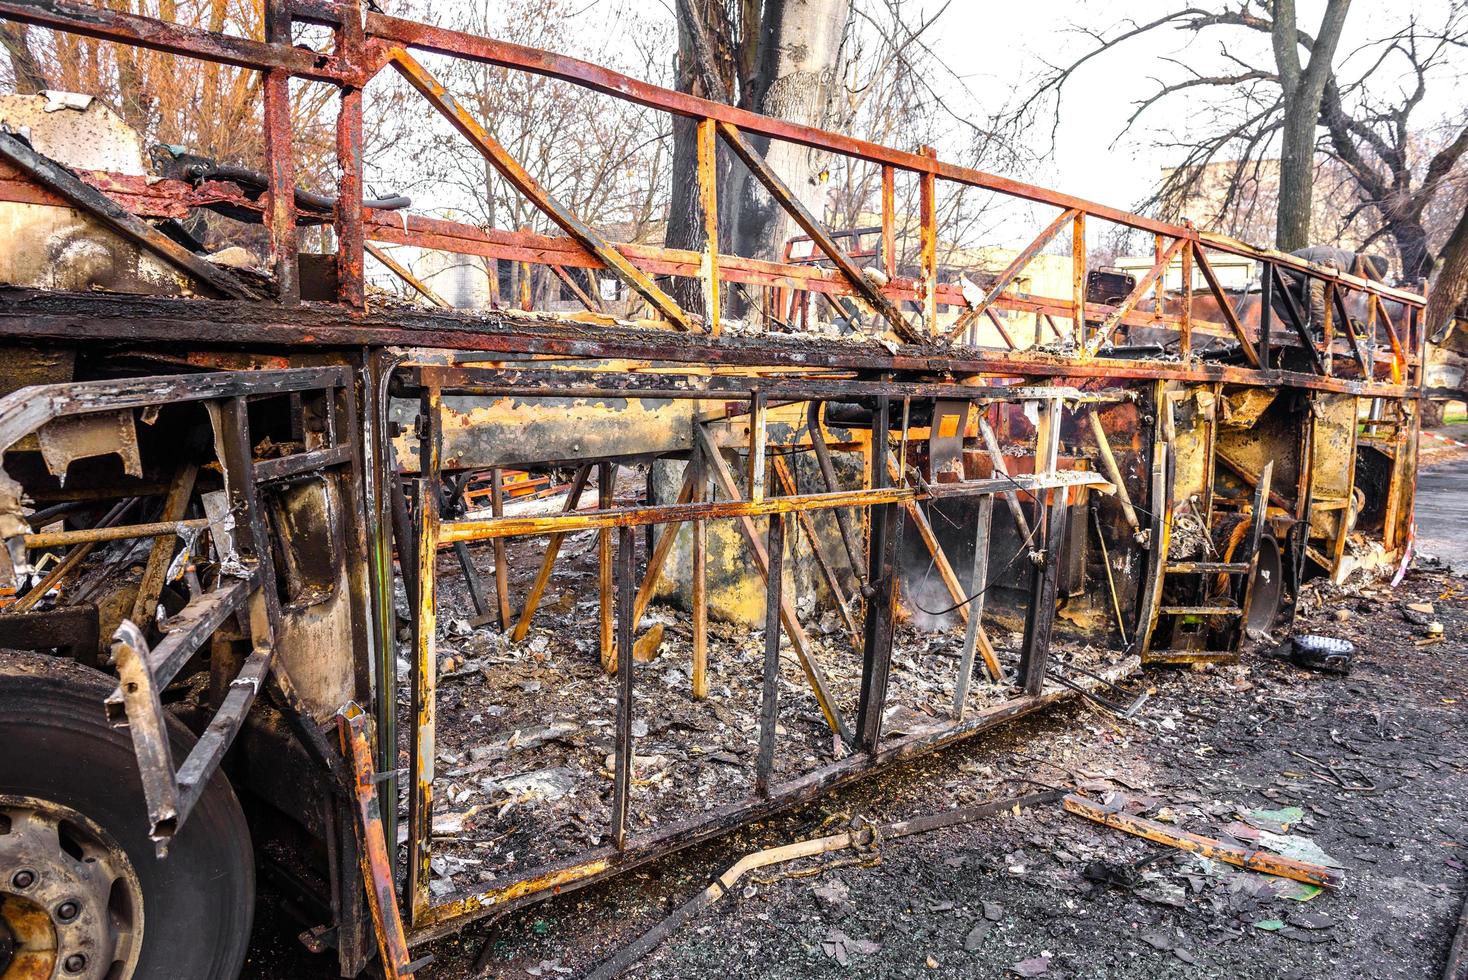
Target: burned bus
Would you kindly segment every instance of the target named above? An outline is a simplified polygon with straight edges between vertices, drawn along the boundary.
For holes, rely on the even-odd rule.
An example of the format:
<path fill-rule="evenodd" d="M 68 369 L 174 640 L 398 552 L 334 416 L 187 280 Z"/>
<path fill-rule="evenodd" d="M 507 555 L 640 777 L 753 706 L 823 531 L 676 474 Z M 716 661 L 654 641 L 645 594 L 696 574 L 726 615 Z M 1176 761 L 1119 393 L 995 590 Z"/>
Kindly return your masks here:
<path fill-rule="evenodd" d="M 387 976 L 411 976 L 420 945 L 475 921 L 593 882 L 1074 696 L 1117 699 L 1117 682 L 1151 665 L 1226 663 L 1289 620 L 1302 582 L 1400 568 L 1410 551 L 1419 412 L 1428 347 L 1419 292 L 1385 283 L 1363 264 L 1315 262 L 990 174 L 661 89 L 594 65 L 329 0 L 270 0 L 265 40 L 229 36 L 67 0 L 0 0 L 6 20 L 259 73 L 267 160 L 262 171 L 152 149 L 95 98 L 55 92 L 0 101 L 0 346 L 0 528 L 6 543 L 0 667 L 0 975 L 97 978 L 236 976 L 248 946 L 256 871 L 292 882 L 308 938 L 354 977 L 377 956 Z M 696 123 L 703 251 L 612 242 L 562 204 L 422 64 L 424 52 L 548 76 Z M 363 199 L 363 92 L 383 73 L 397 74 L 560 231 L 504 232 L 412 213 L 401 199 Z M 1028 202 L 1050 217 L 1001 268 L 968 271 L 939 266 L 939 182 Z M 869 229 L 836 233 L 805 208 L 759 149 L 773 139 L 848 157 L 881 173 L 883 209 Z M 393 255 L 406 248 L 549 271 L 585 309 L 454 308 Z M 778 261 L 718 250 L 720 168 L 743 167 L 803 233 Z M 337 186 L 298 188 L 288 96 L 293 79 L 335 87 Z M 1125 226 L 1155 242 L 1155 263 L 1138 275 L 1085 267 L 1087 227 Z M 1025 269 L 1066 235 L 1075 244 L 1063 287 L 1037 292 Z M 200 217 L 254 228 L 261 248 L 223 254 L 198 236 Z M 896 181 L 917 182 L 918 214 L 896 214 Z M 372 276 L 391 274 L 421 301 L 373 288 Z M 1230 286 L 1218 268 L 1243 261 L 1251 281 Z M 301 23 L 320 44 L 292 43 Z"/>

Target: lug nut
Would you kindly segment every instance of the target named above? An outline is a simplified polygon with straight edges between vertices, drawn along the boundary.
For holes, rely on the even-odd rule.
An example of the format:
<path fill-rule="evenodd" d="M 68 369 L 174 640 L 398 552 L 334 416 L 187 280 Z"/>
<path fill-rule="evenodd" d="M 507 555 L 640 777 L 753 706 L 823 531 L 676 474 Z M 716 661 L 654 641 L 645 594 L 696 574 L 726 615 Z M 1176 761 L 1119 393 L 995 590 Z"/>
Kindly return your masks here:
<path fill-rule="evenodd" d="M 58 906 L 56 913 L 57 917 L 64 922 L 68 922 L 76 918 L 80 910 L 79 905 L 73 901 L 67 901 Z"/>
<path fill-rule="evenodd" d="M 63 963 L 63 968 L 70 973 L 80 973 L 85 969 L 87 961 L 85 955 L 77 953 L 67 957 Z"/>
<path fill-rule="evenodd" d="M 33 871 L 27 870 L 22 870 L 15 873 L 12 879 L 12 885 L 19 889 L 27 889 L 34 885 L 36 880 L 36 875 Z"/>

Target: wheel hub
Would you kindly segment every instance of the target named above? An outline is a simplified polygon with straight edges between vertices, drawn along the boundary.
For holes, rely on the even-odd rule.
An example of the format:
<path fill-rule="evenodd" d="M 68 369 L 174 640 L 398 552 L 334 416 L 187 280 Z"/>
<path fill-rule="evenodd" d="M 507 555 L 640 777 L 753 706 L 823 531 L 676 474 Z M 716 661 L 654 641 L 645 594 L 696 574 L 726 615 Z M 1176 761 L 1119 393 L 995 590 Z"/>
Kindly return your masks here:
<path fill-rule="evenodd" d="M 28 797 L 0 796 L 0 980 L 44 980 L 53 976 L 65 980 L 110 980 L 131 977 L 141 949 L 143 914 L 141 886 L 130 860 L 108 833 L 83 815 L 60 804 Z"/>

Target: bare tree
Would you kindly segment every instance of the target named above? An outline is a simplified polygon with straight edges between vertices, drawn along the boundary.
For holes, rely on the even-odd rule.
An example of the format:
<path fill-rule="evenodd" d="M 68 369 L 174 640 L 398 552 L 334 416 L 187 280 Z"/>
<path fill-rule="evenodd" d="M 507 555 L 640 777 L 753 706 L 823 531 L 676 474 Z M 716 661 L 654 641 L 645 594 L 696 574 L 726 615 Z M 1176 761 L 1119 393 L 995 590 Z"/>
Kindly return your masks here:
<path fill-rule="evenodd" d="M 1324 174 L 1348 181 L 1351 200 L 1343 226 L 1352 226 L 1359 217 L 1372 226 L 1358 235 L 1362 245 L 1382 236 L 1393 241 L 1403 279 L 1420 280 L 1431 269 L 1433 244 L 1426 218 L 1441 194 L 1453 194 L 1459 165 L 1468 143 L 1468 114 L 1457 117 L 1444 137 L 1427 132 L 1418 114 L 1430 86 L 1449 87 L 1460 79 L 1451 56 L 1468 35 L 1463 0 L 1453 0 L 1438 22 L 1429 26 L 1409 16 L 1397 29 L 1335 60 L 1346 4 L 1329 3 L 1319 31 L 1311 33 L 1296 25 L 1293 4 L 1279 0 L 1238 0 L 1234 3 L 1186 5 L 1146 23 L 1130 22 L 1110 31 L 1084 30 L 1096 42 L 1078 58 L 1045 74 L 1021 114 L 1030 120 L 1055 101 L 1080 67 L 1142 36 L 1172 30 L 1220 40 L 1216 64 L 1206 67 L 1169 58 L 1158 70 L 1174 72 L 1135 105 L 1127 129 L 1164 101 L 1187 99 L 1194 126 L 1183 136 L 1160 143 L 1182 155 L 1147 205 L 1173 218 L 1204 193 L 1218 196 L 1222 213 L 1259 206 L 1258 188 L 1276 180 L 1276 245 L 1290 250 L 1310 243 L 1312 190 L 1299 191 L 1301 179 L 1319 191 L 1322 158 L 1334 167 Z M 1250 36 L 1269 39 L 1272 58 L 1265 62 L 1246 41 Z M 1205 186 L 1224 170 L 1227 185 L 1220 191 Z M 1277 176 L 1268 172 L 1274 156 L 1279 157 Z M 1308 55 L 1308 64 L 1297 61 L 1301 50 Z M 1364 65 L 1348 76 L 1347 65 Z"/>

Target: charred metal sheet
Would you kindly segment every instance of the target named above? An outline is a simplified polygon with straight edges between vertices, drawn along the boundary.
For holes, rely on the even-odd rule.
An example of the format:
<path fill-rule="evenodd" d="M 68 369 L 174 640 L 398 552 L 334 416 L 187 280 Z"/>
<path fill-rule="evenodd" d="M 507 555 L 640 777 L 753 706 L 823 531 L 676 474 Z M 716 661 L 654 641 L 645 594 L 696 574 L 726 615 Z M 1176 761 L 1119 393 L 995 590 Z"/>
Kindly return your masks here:
<path fill-rule="evenodd" d="M 142 478 L 143 473 L 133 413 L 129 411 L 95 413 L 54 420 L 39 429 L 37 434 L 40 451 L 48 469 L 63 485 L 69 468 L 73 460 L 113 455 L 119 456 L 125 475 Z"/>

